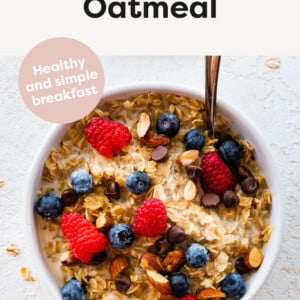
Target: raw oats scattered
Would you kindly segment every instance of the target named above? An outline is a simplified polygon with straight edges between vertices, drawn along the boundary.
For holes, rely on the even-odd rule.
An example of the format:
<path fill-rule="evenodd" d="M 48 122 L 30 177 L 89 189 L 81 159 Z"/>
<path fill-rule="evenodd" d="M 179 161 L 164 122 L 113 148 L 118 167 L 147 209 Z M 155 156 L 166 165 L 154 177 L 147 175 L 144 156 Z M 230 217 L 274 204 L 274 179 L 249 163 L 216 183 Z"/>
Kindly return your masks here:
<path fill-rule="evenodd" d="M 6 252 L 11 255 L 14 256 L 18 256 L 20 252 L 20 250 L 16 244 L 12 243 L 6 248 Z"/>
<path fill-rule="evenodd" d="M 280 57 L 270 57 L 266 59 L 265 65 L 269 68 L 275 70 L 280 68 L 281 66 L 281 61 Z"/>
<path fill-rule="evenodd" d="M 21 273 L 21 275 L 24 281 L 35 281 L 36 279 L 31 273 L 27 267 L 21 267 L 20 271 Z"/>

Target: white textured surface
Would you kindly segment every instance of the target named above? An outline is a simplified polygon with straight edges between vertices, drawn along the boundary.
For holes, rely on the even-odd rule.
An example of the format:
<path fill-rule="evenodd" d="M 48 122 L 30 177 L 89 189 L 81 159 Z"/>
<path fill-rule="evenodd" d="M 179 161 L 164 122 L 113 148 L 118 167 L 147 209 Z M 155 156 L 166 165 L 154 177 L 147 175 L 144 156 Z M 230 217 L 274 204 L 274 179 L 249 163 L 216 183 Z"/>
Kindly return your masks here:
<path fill-rule="evenodd" d="M 300 57 L 281 57 L 281 67 L 275 71 L 265 66 L 266 57 L 222 57 L 218 95 L 229 100 L 240 109 L 247 113 L 264 135 L 273 152 L 280 171 L 286 208 L 286 221 L 285 234 L 280 255 L 270 277 L 254 300 L 293 300 L 300 299 L 300 207 L 299 203 L 300 185 Z M 23 212 L 22 193 L 24 186 L 24 179 L 39 145 L 50 128 L 51 124 L 39 119 L 27 109 L 20 98 L 18 90 L 18 72 L 22 57 L 0 57 L 0 179 L 5 180 L 5 185 L 0 188 L 0 220 L 1 224 L 0 235 L 0 300 L 31 300 L 50 299 L 47 289 L 39 279 L 29 245 L 25 243 L 23 228 Z M 103 57 L 102 61 L 105 71 L 107 87 L 123 83 L 130 83 L 134 81 L 168 81 L 182 84 L 203 90 L 204 84 L 204 57 Z M 36 282 L 25 282 L 21 279 L 20 270 L 21 266 L 27 266 L 37 278 Z M 5 247 L 13 241 L 21 248 L 20 256 L 12 257 L 5 252 Z"/>

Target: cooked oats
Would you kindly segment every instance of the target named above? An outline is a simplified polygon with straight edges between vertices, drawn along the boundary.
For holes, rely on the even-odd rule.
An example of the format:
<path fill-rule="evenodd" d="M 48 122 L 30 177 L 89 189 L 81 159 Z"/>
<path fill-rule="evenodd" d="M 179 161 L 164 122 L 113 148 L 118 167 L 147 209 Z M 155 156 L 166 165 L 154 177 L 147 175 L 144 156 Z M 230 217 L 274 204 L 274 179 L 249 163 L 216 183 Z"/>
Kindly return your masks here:
<path fill-rule="evenodd" d="M 99 224 L 106 217 L 114 223 L 131 223 L 136 207 L 146 198 L 157 197 L 163 201 L 167 211 L 169 223 L 179 225 L 191 239 L 202 244 L 209 249 L 212 258 L 207 265 L 198 269 L 189 267 L 186 263 L 181 269 L 191 277 L 190 293 L 195 293 L 199 287 L 210 287 L 219 288 L 220 283 L 227 273 L 234 270 L 234 262 L 237 257 L 244 254 L 254 246 L 261 248 L 269 239 L 273 229 L 269 221 L 272 196 L 265 179 L 255 158 L 255 150 L 251 144 L 236 133 L 225 119 L 218 114 L 216 121 L 216 135 L 221 139 L 231 136 L 243 146 L 243 156 L 241 163 L 249 168 L 260 184 L 255 197 L 244 194 L 240 186 L 236 184 L 236 191 L 240 198 L 240 203 L 237 207 L 228 209 L 222 204 L 213 209 L 201 206 L 200 201 L 203 191 L 185 201 L 184 196 L 185 187 L 189 179 L 184 168 L 176 162 L 176 158 L 185 151 L 182 141 L 185 134 L 190 128 L 197 128 L 205 132 L 206 142 L 195 164 L 199 165 L 199 161 L 205 153 L 216 150 L 215 145 L 219 139 L 211 139 L 206 128 L 204 104 L 198 100 L 178 95 L 149 92 L 126 98 L 107 101 L 83 119 L 73 124 L 59 145 L 51 151 L 45 163 L 38 196 L 51 191 L 60 195 L 63 189 L 70 187 L 69 180 L 70 173 L 76 168 L 87 168 L 93 177 L 94 183 L 93 189 L 89 194 L 80 195 L 77 203 L 64 209 L 69 212 L 76 211 L 81 213 L 94 224 Z M 137 236 L 132 247 L 125 249 L 114 249 L 109 245 L 107 251 L 108 257 L 100 266 L 89 264 L 80 264 L 68 266 L 58 264 L 62 255 L 69 247 L 60 229 L 60 220 L 48 221 L 38 218 L 41 243 L 47 257 L 50 268 L 56 276 L 60 286 L 66 281 L 74 277 L 84 282 L 87 287 L 87 299 L 103 299 L 107 300 L 122 299 L 166 299 L 148 281 L 144 272 L 139 265 L 140 256 L 152 247 L 157 238 L 148 238 Z M 180 131 L 172 140 L 169 150 L 169 156 L 166 161 L 158 163 L 151 160 L 151 148 L 142 144 L 137 137 L 137 123 L 141 114 L 146 111 L 150 115 L 152 129 L 158 116 L 167 111 L 176 113 L 181 122 Z M 114 158 L 109 159 L 102 156 L 86 142 L 83 132 L 87 122 L 94 116 L 103 116 L 125 123 L 132 133 L 132 141 Z M 124 295 L 117 291 L 109 272 L 110 261 L 118 254 L 122 254 L 129 258 L 129 266 L 124 270 L 131 280 L 131 286 Z M 131 194 L 125 187 L 126 176 L 135 170 L 146 172 L 151 180 L 151 188 L 142 195 Z M 113 180 L 119 183 L 121 191 L 121 199 L 111 201 L 103 194 L 108 180 Z M 22 272 L 26 278 L 31 278 L 28 270 L 24 268 Z"/>

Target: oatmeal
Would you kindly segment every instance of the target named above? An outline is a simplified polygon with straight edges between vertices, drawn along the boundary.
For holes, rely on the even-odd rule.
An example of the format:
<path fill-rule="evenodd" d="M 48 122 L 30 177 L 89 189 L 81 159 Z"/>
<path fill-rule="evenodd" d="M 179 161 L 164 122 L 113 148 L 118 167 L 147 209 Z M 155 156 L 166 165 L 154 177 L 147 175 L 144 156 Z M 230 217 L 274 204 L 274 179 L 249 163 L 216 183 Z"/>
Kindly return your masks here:
<path fill-rule="evenodd" d="M 254 156 L 254 148 L 234 131 L 223 117 L 218 114 L 216 124 L 216 138 L 211 138 L 206 128 L 204 104 L 198 100 L 176 95 L 150 92 L 128 98 L 107 101 L 83 119 L 74 123 L 58 146 L 51 151 L 45 163 L 35 207 L 38 214 L 37 221 L 40 239 L 49 267 L 61 286 L 67 282 L 63 289 L 63 296 L 73 284 L 82 293 L 86 293 L 86 299 L 178 299 L 187 294 L 197 295 L 200 300 L 208 296 L 240 298 L 245 292 L 244 280 L 263 262 L 262 249 L 270 237 L 272 230 L 269 220 L 272 198 L 265 179 Z M 84 248 L 74 237 L 81 232 L 75 228 L 79 222 L 98 245 L 86 239 Z M 54 209 L 46 214 L 41 205 L 49 200 Z M 227 285 L 227 280 L 234 280 L 238 288 L 233 292 Z M 121 232 L 126 238 L 120 238 Z"/>

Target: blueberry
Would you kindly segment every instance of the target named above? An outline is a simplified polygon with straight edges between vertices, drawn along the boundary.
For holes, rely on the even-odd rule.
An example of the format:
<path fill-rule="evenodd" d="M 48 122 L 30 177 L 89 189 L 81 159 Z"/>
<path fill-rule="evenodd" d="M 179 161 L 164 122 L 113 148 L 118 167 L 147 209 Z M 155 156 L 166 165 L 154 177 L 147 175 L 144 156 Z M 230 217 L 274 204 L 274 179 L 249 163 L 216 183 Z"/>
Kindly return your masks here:
<path fill-rule="evenodd" d="M 220 155 L 225 162 L 230 165 L 230 164 L 234 164 L 236 162 L 241 159 L 242 155 L 242 149 L 239 143 L 236 141 L 232 139 L 228 139 L 221 143 L 218 150 Z"/>
<path fill-rule="evenodd" d="M 132 193 L 136 194 L 140 194 L 148 190 L 150 185 L 150 181 L 148 175 L 144 172 L 139 171 L 135 171 L 129 175 L 126 179 L 126 186 L 128 190 Z"/>
<path fill-rule="evenodd" d="M 62 288 L 61 292 L 63 300 L 85 300 L 86 298 L 86 291 L 85 286 L 82 282 L 77 280 L 78 279 L 72 279 L 68 281 L 65 284 Z"/>
<path fill-rule="evenodd" d="M 74 191 L 78 194 L 82 194 L 87 192 L 91 189 L 93 182 L 93 180 L 91 176 L 86 170 L 82 169 L 77 169 L 73 171 L 70 178 L 70 182 Z"/>
<path fill-rule="evenodd" d="M 188 292 L 190 285 L 190 281 L 189 279 L 184 273 L 180 272 L 172 272 L 168 277 L 169 282 L 170 282 L 172 293 L 173 296 L 178 297 L 184 297 Z"/>
<path fill-rule="evenodd" d="M 192 150 L 190 149 L 200 150 L 202 149 L 205 143 L 205 136 L 203 132 L 197 129 L 190 129 L 185 135 L 183 140 L 186 150 Z"/>
<path fill-rule="evenodd" d="M 221 284 L 221 290 L 226 293 L 227 297 L 231 299 L 239 299 L 243 297 L 245 295 L 246 291 L 246 286 L 242 276 L 236 272 L 232 272 L 232 273 L 227 274 Z"/>
<path fill-rule="evenodd" d="M 134 240 L 134 233 L 131 228 L 128 224 L 120 223 L 115 225 L 110 229 L 108 234 L 111 245 L 116 248 L 120 248 L 122 249 L 131 246 Z"/>
<path fill-rule="evenodd" d="M 198 268 L 202 267 L 207 264 L 208 261 L 210 256 L 208 249 L 207 249 L 203 246 L 197 243 L 192 243 L 188 248 L 186 252 L 186 258 L 189 265 L 193 267 Z"/>
<path fill-rule="evenodd" d="M 160 116 L 157 121 L 156 126 L 156 131 L 161 134 L 163 134 L 169 137 L 173 137 L 178 133 L 180 126 L 180 122 L 178 118 L 175 114 L 171 113 L 165 113 L 161 115 Z"/>
<path fill-rule="evenodd" d="M 64 207 L 64 206 L 60 198 L 54 194 L 53 193 L 49 193 L 44 195 L 37 200 L 34 207 L 36 212 L 41 216 L 48 219 L 53 219 L 57 217 L 62 214 Z"/>

